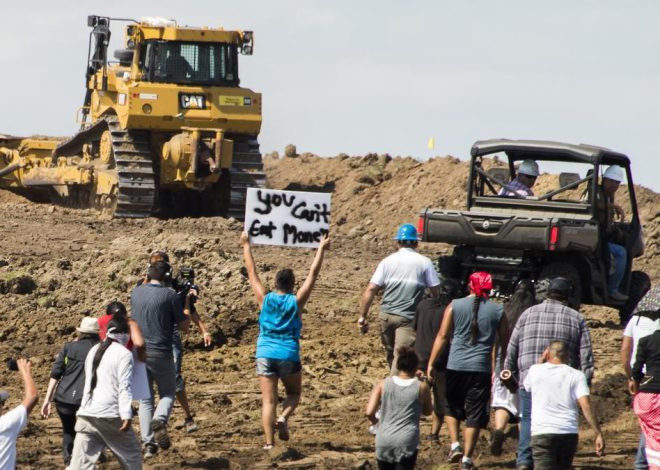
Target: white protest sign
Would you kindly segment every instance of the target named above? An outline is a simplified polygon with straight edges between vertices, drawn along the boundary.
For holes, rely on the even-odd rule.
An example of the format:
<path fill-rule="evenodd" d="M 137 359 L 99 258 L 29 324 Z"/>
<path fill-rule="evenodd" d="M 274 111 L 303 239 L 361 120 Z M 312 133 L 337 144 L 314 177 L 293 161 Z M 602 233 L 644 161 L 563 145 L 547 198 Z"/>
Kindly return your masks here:
<path fill-rule="evenodd" d="M 317 247 L 323 235 L 329 233 L 331 202 L 331 194 L 325 193 L 248 188 L 246 200 L 245 230 L 250 237 L 250 241 L 255 244 L 263 244 L 302 247 Z"/>

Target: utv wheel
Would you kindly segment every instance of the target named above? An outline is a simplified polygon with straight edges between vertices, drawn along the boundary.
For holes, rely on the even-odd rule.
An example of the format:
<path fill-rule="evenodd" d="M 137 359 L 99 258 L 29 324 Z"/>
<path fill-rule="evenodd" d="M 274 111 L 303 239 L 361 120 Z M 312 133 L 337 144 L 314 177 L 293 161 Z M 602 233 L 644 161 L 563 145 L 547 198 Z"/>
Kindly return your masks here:
<path fill-rule="evenodd" d="M 536 293 L 537 301 L 541 302 L 547 298 L 548 288 L 551 279 L 558 277 L 563 277 L 569 280 L 573 285 L 573 291 L 568 300 L 568 305 L 575 310 L 579 310 L 581 303 L 582 289 L 580 277 L 578 271 L 573 265 L 566 263 L 552 263 L 542 268 L 536 284 Z"/>
<path fill-rule="evenodd" d="M 621 322 L 624 326 L 629 319 L 637 304 L 651 287 L 651 279 L 647 274 L 641 271 L 632 271 L 628 291 L 628 300 L 624 306 L 619 311 Z"/>

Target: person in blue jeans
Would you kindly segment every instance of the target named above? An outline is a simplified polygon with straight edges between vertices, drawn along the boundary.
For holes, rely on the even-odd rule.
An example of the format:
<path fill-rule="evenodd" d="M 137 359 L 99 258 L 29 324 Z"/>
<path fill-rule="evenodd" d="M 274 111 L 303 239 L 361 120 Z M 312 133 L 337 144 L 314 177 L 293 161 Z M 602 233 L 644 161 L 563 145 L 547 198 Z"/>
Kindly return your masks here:
<path fill-rule="evenodd" d="M 597 195 L 597 204 L 599 221 L 605 226 L 608 242 L 608 248 L 611 259 L 607 285 L 608 295 L 612 300 L 623 302 L 629 298 L 618 290 L 623 279 L 627 263 L 627 252 L 624 246 L 625 237 L 620 227 L 614 224 L 615 218 L 623 222 L 625 215 L 623 208 L 615 202 L 615 195 L 624 177 L 622 169 L 617 166 L 609 166 L 603 174 L 602 182 Z"/>
<path fill-rule="evenodd" d="M 260 307 L 259 322 L 260 331 L 257 342 L 256 355 L 256 369 L 262 395 L 262 421 L 265 437 L 264 451 L 272 449 L 274 444 L 274 432 L 277 428 L 279 440 L 289 441 L 288 420 L 300 402 L 302 371 L 300 359 L 300 349 L 299 342 L 302 325 L 302 310 L 309 298 L 321 268 L 324 254 L 329 245 L 329 239 L 327 234 L 322 238 L 306 279 L 298 291 L 294 294 L 295 276 L 291 269 L 283 269 L 276 273 L 275 291 L 268 292 L 260 281 L 253 258 L 248 234 L 244 232 L 240 236 L 249 283 Z M 283 412 L 276 421 L 277 387 L 280 379 L 286 389 L 286 397 L 283 403 Z"/>

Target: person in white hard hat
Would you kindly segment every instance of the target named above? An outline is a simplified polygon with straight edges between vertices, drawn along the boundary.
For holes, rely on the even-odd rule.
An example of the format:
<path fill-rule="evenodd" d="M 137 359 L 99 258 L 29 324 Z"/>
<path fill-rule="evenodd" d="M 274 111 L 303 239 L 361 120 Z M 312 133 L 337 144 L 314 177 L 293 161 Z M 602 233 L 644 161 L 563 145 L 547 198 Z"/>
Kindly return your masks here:
<path fill-rule="evenodd" d="M 532 188 L 539 174 L 539 167 L 536 161 L 527 159 L 522 161 L 518 168 L 517 176 L 506 185 L 502 187 L 498 193 L 499 196 L 516 196 L 516 195 L 524 197 L 534 195 Z"/>
<path fill-rule="evenodd" d="M 624 177 L 623 170 L 618 166 L 612 165 L 607 168 L 603 175 L 601 185 L 599 189 L 597 203 L 599 220 L 605 227 L 610 255 L 612 259 L 608 277 L 608 294 L 611 300 L 623 302 L 629 298 L 618 290 L 624 275 L 627 261 L 627 253 L 625 247 L 621 244 L 625 242 L 623 233 L 620 228 L 614 225 L 615 218 L 622 222 L 625 214 L 621 206 L 615 202 L 614 197 Z"/>

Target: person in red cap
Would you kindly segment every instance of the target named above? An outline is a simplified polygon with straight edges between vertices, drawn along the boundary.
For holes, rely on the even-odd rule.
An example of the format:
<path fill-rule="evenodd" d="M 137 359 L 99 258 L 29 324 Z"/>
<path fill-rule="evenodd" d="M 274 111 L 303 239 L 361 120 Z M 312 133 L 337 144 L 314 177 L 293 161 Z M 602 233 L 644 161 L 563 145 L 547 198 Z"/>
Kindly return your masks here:
<path fill-rule="evenodd" d="M 445 414 L 445 419 L 451 440 L 451 447 L 448 458 L 449 462 L 456 463 L 462 460 L 461 468 L 467 470 L 475 468 L 472 459 L 481 428 L 485 428 L 488 424 L 492 366 L 491 356 L 497 335 L 503 352 L 506 351 L 509 334 L 508 324 L 501 305 L 488 300 L 492 286 L 491 274 L 484 272 L 475 272 L 469 278 L 470 295 L 453 301 L 446 309 L 441 327 L 435 340 L 429 361 L 431 366 L 451 341 L 446 376 L 446 394 L 447 408 Z M 465 421 L 464 442 L 464 449 L 459 445 L 459 427 L 461 421 Z M 430 365 L 427 370 L 427 375 L 433 380 L 435 371 Z"/>

